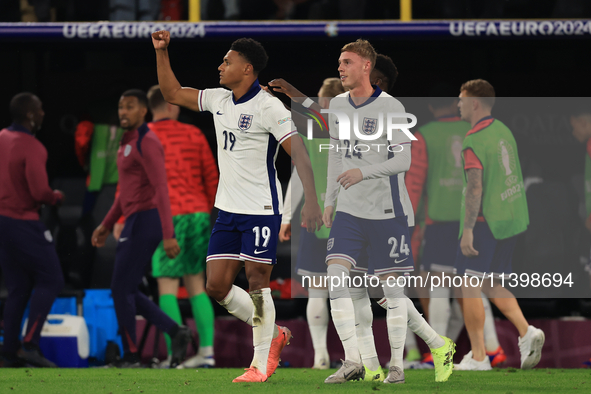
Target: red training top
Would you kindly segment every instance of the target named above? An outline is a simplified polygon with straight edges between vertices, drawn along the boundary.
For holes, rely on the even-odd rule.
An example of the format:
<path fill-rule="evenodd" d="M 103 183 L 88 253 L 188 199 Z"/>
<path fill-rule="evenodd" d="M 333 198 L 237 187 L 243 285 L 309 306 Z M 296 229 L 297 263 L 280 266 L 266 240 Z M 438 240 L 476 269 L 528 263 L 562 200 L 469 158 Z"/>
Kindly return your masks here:
<path fill-rule="evenodd" d="M 61 202 L 63 197 L 60 192 L 50 190 L 46 169 L 47 151 L 43 145 L 39 142 L 29 130 L 20 125 L 14 123 L 9 127 L 0 131 L 0 215 L 23 220 L 39 220 L 38 210 L 43 203 L 53 205 Z"/>
<path fill-rule="evenodd" d="M 159 213 L 162 227 L 163 239 L 173 238 L 174 234 L 168 191 L 163 148 L 157 136 L 149 129 L 148 125 L 144 123 L 136 130 L 126 132 L 121 141 L 117 156 L 117 164 L 119 175 L 120 194 L 116 198 L 102 225 L 111 230 L 121 215 L 128 217 L 135 213 L 157 208 Z"/>
<path fill-rule="evenodd" d="M 163 146 L 165 154 L 165 162 L 172 216 L 199 212 L 210 212 L 214 204 L 219 175 L 216 163 L 206 138 L 197 127 L 170 119 L 164 119 L 149 123 L 150 129 L 156 134 Z"/>

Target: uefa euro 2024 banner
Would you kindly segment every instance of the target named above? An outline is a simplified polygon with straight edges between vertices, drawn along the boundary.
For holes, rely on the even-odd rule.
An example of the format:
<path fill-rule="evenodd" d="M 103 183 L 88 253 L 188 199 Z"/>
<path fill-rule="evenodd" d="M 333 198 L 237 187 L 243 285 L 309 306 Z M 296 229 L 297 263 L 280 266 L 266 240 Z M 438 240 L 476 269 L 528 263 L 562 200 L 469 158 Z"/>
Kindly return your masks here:
<path fill-rule="evenodd" d="M 152 32 L 160 30 L 169 30 L 174 39 L 200 39 L 248 36 L 253 37 L 354 37 L 362 35 L 366 37 L 435 38 L 447 37 L 452 39 L 475 38 L 500 39 L 504 38 L 525 39 L 538 39 L 562 37 L 577 38 L 591 35 L 591 20 L 548 20 L 544 21 L 522 20 L 509 21 L 429 21 L 413 22 L 383 21 L 337 22 L 329 21 L 307 22 L 202 22 L 198 23 L 180 22 L 87 22 L 65 23 L 0 23 L 0 40 L 15 39 L 28 40 L 133 40 L 149 38 Z"/>

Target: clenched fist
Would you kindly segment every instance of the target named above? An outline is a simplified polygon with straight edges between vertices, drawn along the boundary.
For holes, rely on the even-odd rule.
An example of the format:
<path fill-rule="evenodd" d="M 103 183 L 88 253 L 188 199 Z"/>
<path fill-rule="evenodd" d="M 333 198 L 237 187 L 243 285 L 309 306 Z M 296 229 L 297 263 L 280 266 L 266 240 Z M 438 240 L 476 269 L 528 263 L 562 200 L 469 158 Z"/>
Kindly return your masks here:
<path fill-rule="evenodd" d="M 155 49 L 159 49 L 163 50 L 167 48 L 170 42 L 170 33 L 169 31 L 161 30 L 162 31 L 157 31 L 153 33 L 152 34 L 152 41 Z"/>

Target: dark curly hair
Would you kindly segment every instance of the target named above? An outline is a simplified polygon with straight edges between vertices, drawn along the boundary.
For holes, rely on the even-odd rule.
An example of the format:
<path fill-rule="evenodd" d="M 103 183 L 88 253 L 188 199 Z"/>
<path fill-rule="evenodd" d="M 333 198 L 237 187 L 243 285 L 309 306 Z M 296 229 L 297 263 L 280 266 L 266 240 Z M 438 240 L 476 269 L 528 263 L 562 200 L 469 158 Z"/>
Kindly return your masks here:
<path fill-rule="evenodd" d="M 250 38 L 240 38 L 232 43 L 230 50 L 233 50 L 237 52 L 246 59 L 246 61 L 252 65 L 255 76 L 267 66 L 268 56 L 263 46 L 259 42 L 254 40 Z"/>
<path fill-rule="evenodd" d="M 398 71 L 394 63 L 390 57 L 382 54 L 378 54 L 376 59 L 376 63 L 374 68 L 383 73 L 388 80 L 388 91 L 391 91 L 397 79 L 398 75 Z"/>
<path fill-rule="evenodd" d="M 139 89 L 130 89 L 122 93 L 121 97 L 135 97 L 137 98 L 140 105 L 145 107 L 148 108 L 148 100 L 147 96 L 145 92 Z"/>

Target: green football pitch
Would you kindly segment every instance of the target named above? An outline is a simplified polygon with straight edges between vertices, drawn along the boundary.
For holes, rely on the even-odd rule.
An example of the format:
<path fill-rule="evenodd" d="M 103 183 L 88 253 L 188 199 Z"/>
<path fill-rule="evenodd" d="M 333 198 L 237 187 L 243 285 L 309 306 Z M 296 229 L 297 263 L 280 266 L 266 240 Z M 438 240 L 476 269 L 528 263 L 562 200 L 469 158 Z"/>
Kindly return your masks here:
<path fill-rule="evenodd" d="M 446 383 L 435 383 L 432 370 L 414 370 L 406 371 L 406 384 L 388 385 L 377 382 L 350 382 L 339 385 L 327 385 L 322 381 L 335 370 L 321 371 L 306 369 L 278 369 L 277 373 L 265 383 L 231 383 L 232 379 L 243 372 L 239 369 L 160 370 L 148 369 L 96 369 L 0 369 L 0 393 L 37 393 L 41 394 L 58 393 L 164 393 L 202 393 L 206 394 L 221 393 L 277 393 L 281 394 L 300 393 L 370 393 L 378 391 L 385 392 L 408 393 L 562 393 L 570 392 L 591 393 L 591 369 L 541 369 L 526 371 L 511 369 L 497 369 L 486 372 L 466 372 L 456 371 Z"/>

